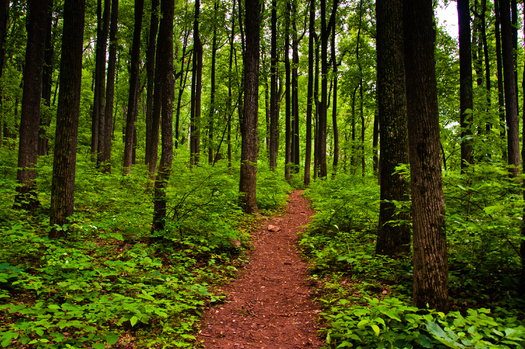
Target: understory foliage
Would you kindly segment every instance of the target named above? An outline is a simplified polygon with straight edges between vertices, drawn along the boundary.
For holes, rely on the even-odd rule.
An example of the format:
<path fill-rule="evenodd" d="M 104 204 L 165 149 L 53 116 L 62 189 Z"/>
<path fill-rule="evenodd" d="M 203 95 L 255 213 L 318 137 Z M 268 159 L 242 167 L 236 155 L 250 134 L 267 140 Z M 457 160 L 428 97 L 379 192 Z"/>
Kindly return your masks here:
<path fill-rule="evenodd" d="M 449 252 L 451 311 L 446 314 L 430 309 L 419 309 L 411 305 L 412 283 L 412 264 L 410 254 L 395 260 L 375 253 L 375 241 L 378 221 L 379 189 L 376 177 L 358 177 L 338 175 L 336 179 L 315 182 L 305 193 L 315 208 L 316 214 L 307 232 L 300 237 L 300 247 L 312 259 L 311 276 L 319 285 L 318 296 L 324 308 L 322 315 L 324 322 L 322 331 L 328 348 L 525 348 L 525 301 L 518 296 L 518 283 L 521 264 L 518 252 L 521 240 L 520 233 L 524 204 L 520 191 L 519 182 L 508 179 L 508 169 L 501 164 L 484 162 L 470 167 L 464 175 L 450 171 L 444 173 L 444 186 L 447 211 L 447 237 Z M 410 210 L 409 205 L 397 203 L 397 211 Z M 400 166 L 399 170 L 409 177 L 408 166 Z"/>
<path fill-rule="evenodd" d="M 39 162 L 38 177 L 39 200 L 43 203 L 37 215 L 28 215 L 12 209 L 16 180 L 16 159 L 8 149 L 0 148 L 0 326 L 0 347 L 63 348 L 67 347 L 118 348 L 132 342 L 138 347 L 190 347 L 194 345 L 197 323 L 204 305 L 219 301 L 223 297 L 212 290 L 214 286 L 235 274 L 237 265 L 243 262 L 242 251 L 249 247 L 248 232 L 254 218 L 242 215 L 238 203 L 238 173 L 230 174 L 226 165 L 202 166 L 189 170 L 181 159 L 174 166 L 168 193 L 168 228 L 162 232 L 151 233 L 152 207 L 152 186 L 148 181 L 147 168 L 137 165 L 129 176 L 102 174 L 89 159 L 88 151 L 82 152 L 77 167 L 76 212 L 69 225 L 57 228 L 68 230 L 68 240 L 51 240 L 47 238 L 49 227 L 49 188 L 51 180 L 51 157 L 42 157 Z M 276 175 L 267 171 L 259 179 L 266 184 L 259 192 L 260 205 L 267 211 L 279 209 L 285 200 L 289 187 L 283 180 L 278 181 Z"/>

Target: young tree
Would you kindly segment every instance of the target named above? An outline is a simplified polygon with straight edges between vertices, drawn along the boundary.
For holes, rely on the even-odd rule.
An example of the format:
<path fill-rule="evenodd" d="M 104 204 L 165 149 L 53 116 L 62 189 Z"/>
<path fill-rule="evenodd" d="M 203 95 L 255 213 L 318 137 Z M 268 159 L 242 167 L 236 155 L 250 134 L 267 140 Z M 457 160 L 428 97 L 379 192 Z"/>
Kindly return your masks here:
<path fill-rule="evenodd" d="M 278 63 L 277 40 L 277 0 L 272 0 L 271 15 L 271 49 L 270 58 L 271 62 L 270 71 L 270 128 L 269 152 L 270 168 L 273 172 L 277 166 L 277 160 L 279 140 L 278 133 L 279 109 L 278 80 Z"/>
<path fill-rule="evenodd" d="M 457 6 L 459 33 L 460 78 L 460 114 L 461 136 L 461 168 L 464 169 L 470 164 L 474 162 L 472 142 L 470 138 L 472 135 L 473 96 L 472 83 L 472 63 L 471 40 L 470 15 L 469 0 L 457 0 Z"/>
<path fill-rule="evenodd" d="M 129 174 L 131 170 L 131 166 L 133 162 L 133 152 L 135 129 L 135 124 L 137 116 L 138 102 L 139 75 L 140 57 L 140 43 L 142 22 L 143 12 L 144 0 L 135 0 L 135 22 L 133 36 L 133 42 L 131 52 L 130 75 L 130 86 L 128 98 L 128 104 L 126 120 L 125 142 L 123 166 L 125 174 Z"/>
<path fill-rule="evenodd" d="M 244 109 L 242 133 L 241 165 L 240 174 L 240 183 L 241 203 L 243 210 L 247 213 L 256 213 L 258 210 L 256 199 L 256 190 L 258 131 L 258 96 L 259 62 L 260 24 L 260 7 L 259 0 L 246 0 L 245 8 L 246 14 L 245 21 L 246 41 L 246 45 L 244 69 L 244 84 L 245 88 L 244 99 Z"/>
<path fill-rule="evenodd" d="M 411 239 L 410 226 L 406 223 L 396 224 L 391 222 L 397 220 L 406 221 L 410 218 L 405 215 L 395 216 L 395 201 L 401 202 L 408 201 L 409 185 L 406 179 L 395 170 L 398 165 L 408 163 L 408 143 L 406 97 L 405 86 L 405 69 L 404 60 L 402 0 L 377 0 L 376 5 L 377 31 L 377 86 L 378 116 L 380 127 L 380 152 L 381 156 L 380 177 L 380 191 L 379 228 L 375 253 L 395 256 L 403 252 L 409 252 Z"/>
<path fill-rule="evenodd" d="M 28 0 L 28 7 L 29 15 L 26 23 L 28 35 L 26 50 L 23 93 L 19 135 L 19 146 L 17 179 L 18 185 L 15 200 L 15 207 L 29 210 L 33 210 L 40 205 L 36 193 L 36 179 L 37 175 L 36 168 L 38 156 L 38 139 L 40 120 L 40 108 L 42 88 L 42 76 L 46 36 L 46 22 L 49 0 Z"/>
<path fill-rule="evenodd" d="M 292 115 L 291 114 L 291 67 L 289 54 L 290 42 L 290 17 L 291 7 L 290 0 L 286 0 L 285 21 L 285 36 L 284 40 L 285 80 L 286 87 L 285 94 L 285 179 L 290 181 L 291 175 L 290 169 L 292 161 L 292 148 L 291 141 L 292 137 L 291 122 Z"/>
<path fill-rule="evenodd" d="M 164 230 L 165 226 L 167 197 L 166 196 L 166 191 L 170 175 L 173 155 L 173 128 L 172 124 L 173 118 L 174 84 L 173 69 L 173 33 L 174 11 L 174 0 L 161 0 L 161 18 L 159 27 L 158 46 L 158 62 L 157 69 L 160 70 L 160 95 L 155 95 L 161 102 L 161 118 L 162 148 L 158 174 L 155 181 L 154 200 L 154 212 L 152 228 L 152 232 Z"/>
<path fill-rule="evenodd" d="M 416 306 L 422 308 L 429 306 L 446 312 L 448 306 L 448 265 L 444 215 L 445 211 L 441 168 L 439 112 L 438 108 L 434 53 L 435 33 L 434 29 L 432 0 L 403 0 L 403 8 L 407 109 L 409 148 L 409 155 L 411 170 L 412 213 L 413 221 L 413 256 L 414 270 L 413 301 Z"/>
<path fill-rule="evenodd" d="M 58 100 L 57 121 L 54 152 L 53 172 L 51 194 L 50 226 L 62 226 L 68 223 L 68 219 L 74 212 L 74 192 L 76 157 L 79 112 L 82 76 L 82 59 L 85 0 L 65 0 L 64 7 L 64 22 L 62 40 L 62 52 L 60 70 L 60 90 Z M 66 230 L 52 229 L 49 234 L 50 238 L 66 237 Z"/>
<path fill-rule="evenodd" d="M 53 80 L 53 62 L 54 58 L 53 37 L 52 31 L 53 27 L 53 0 L 50 0 L 46 20 L 46 34 L 43 73 L 42 80 L 42 99 L 45 106 L 50 107 L 51 103 Z M 38 144 L 38 155 L 45 155 L 48 153 L 49 145 L 49 141 L 47 133 L 47 130 L 50 125 L 52 116 L 48 108 L 47 108 L 40 114 L 40 122 Z"/>
<path fill-rule="evenodd" d="M 155 54 L 158 28 L 158 12 L 159 0 L 152 0 L 151 5 L 151 17 L 149 31 L 148 42 L 146 54 L 147 91 L 146 104 L 146 135 L 145 158 L 145 163 L 149 165 L 153 158 L 152 151 L 158 152 L 158 137 L 159 129 L 153 130 L 153 106 L 154 92 L 155 70 Z"/>

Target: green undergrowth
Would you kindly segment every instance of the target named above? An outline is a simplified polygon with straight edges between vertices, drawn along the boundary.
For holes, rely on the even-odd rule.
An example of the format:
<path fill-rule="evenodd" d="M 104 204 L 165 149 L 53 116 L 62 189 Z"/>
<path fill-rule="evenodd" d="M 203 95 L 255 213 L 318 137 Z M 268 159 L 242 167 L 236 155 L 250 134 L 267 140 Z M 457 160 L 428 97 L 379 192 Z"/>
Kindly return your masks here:
<path fill-rule="evenodd" d="M 131 174 L 124 177 L 120 173 L 102 174 L 93 163 L 81 155 L 77 167 L 75 214 L 68 225 L 56 228 L 68 230 L 68 239 L 49 241 L 49 194 L 51 178 L 51 156 L 39 159 L 38 193 L 42 206 L 33 214 L 12 210 L 17 165 L 8 151 L 0 149 L 5 153 L 0 165 L 0 347 L 15 348 L 123 348 L 131 342 L 136 348 L 193 347 L 200 317 L 204 306 L 220 302 L 223 297 L 217 286 L 234 276 L 245 258 L 243 251 L 250 248 L 249 231 L 256 223 L 257 217 L 243 215 L 238 206 L 238 171 L 231 171 L 223 164 L 196 167 L 190 170 L 185 162 L 176 158 L 168 190 L 168 211 L 167 230 L 151 233 L 152 209 L 152 189 L 145 167 L 136 164 Z M 270 213 L 286 202 L 289 185 L 267 170 L 258 180 L 265 185 L 258 190 L 259 203 L 264 213 Z"/>
<path fill-rule="evenodd" d="M 379 188 L 376 177 L 367 178 L 339 175 L 334 179 L 314 182 L 305 194 L 311 201 L 316 213 L 307 231 L 300 236 L 300 247 L 311 260 L 311 277 L 317 284 L 317 299 L 323 305 L 321 335 L 326 338 L 326 348 L 524 348 L 525 342 L 524 301 L 519 298 L 517 281 L 520 265 L 514 246 L 519 246 L 521 217 L 523 213 L 523 202 L 516 183 L 501 181 L 501 177 L 493 175 L 496 170 L 504 176 L 506 169 L 493 164 L 473 167 L 468 175 L 445 173 L 445 191 L 447 206 L 447 235 L 449 250 L 451 312 L 445 314 L 431 309 L 419 309 L 411 306 L 412 280 L 412 264 L 410 254 L 393 259 L 375 254 L 375 249 L 379 204 Z M 397 210 L 410 210 L 405 206 Z M 399 169 L 408 173 L 406 167 Z"/>

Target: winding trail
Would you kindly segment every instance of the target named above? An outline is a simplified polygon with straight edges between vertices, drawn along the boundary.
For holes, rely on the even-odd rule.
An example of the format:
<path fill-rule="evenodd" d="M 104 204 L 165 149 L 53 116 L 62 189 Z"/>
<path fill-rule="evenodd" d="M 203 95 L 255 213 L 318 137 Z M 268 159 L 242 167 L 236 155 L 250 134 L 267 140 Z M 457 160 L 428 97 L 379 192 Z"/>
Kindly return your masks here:
<path fill-rule="evenodd" d="M 307 200 L 301 196 L 302 191 L 296 191 L 291 194 L 285 215 L 268 220 L 254 234 L 254 250 L 249 254 L 250 262 L 241 271 L 238 278 L 224 288 L 227 295 L 226 302 L 208 309 L 204 315 L 198 341 L 203 341 L 203 348 L 257 348 L 264 349 L 321 348 L 324 343 L 317 337 L 317 314 L 321 311 L 320 306 L 314 303 L 310 294 L 312 284 L 307 279 L 307 264 L 301 258 L 297 250 L 297 234 L 309 221 L 313 213 Z M 272 225 L 282 228 L 277 232 L 272 232 L 267 229 Z"/>

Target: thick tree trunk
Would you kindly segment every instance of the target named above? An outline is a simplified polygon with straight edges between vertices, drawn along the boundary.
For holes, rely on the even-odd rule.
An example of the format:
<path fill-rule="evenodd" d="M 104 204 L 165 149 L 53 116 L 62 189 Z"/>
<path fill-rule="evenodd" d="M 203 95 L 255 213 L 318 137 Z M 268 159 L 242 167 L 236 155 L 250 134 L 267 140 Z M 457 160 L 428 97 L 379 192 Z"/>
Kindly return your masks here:
<path fill-rule="evenodd" d="M 62 52 L 60 70 L 60 90 L 58 98 L 57 121 L 54 152 L 53 172 L 51 194 L 50 224 L 52 227 L 59 226 L 69 223 L 68 218 L 74 213 L 74 191 L 78 125 L 82 75 L 82 59 L 85 0 L 65 0 L 64 9 L 64 26 L 62 40 Z M 66 237 L 67 230 L 52 229 L 49 234 L 50 238 Z"/>
<path fill-rule="evenodd" d="M 154 200 L 154 212 L 152 228 L 152 232 L 158 232 L 164 230 L 167 210 L 167 202 L 166 191 L 170 177 L 173 154 L 173 128 L 172 124 L 173 118 L 174 85 L 173 68 L 173 33 L 174 11 L 174 0 L 161 0 L 161 17 L 159 29 L 158 44 L 158 56 L 159 58 L 157 68 L 160 72 L 161 79 L 159 82 L 161 85 L 161 95 L 155 95 L 155 98 L 159 98 L 161 102 L 161 130 L 162 134 L 161 157 L 159 165 L 159 170 L 155 181 Z"/>
<path fill-rule="evenodd" d="M 36 190 L 36 181 L 37 175 L 36 168 L 38 156 L 38 139 L 40 120 L 40 109 L 42 86 L 42 80 L 46 32 L 46 16 L 48 9 L 48 0 L 28 0 L 29 12 L 27 23 L 28 37 L 27 41 L 23 87 L 22 105 L 19 134 L 19 146 L 17 179 L 18 185 L 15 200 L 15 207 L 29 210 L 33 210 L 39 206 Z"/>
<path fill-rule="evenodd" d="M 137 119 L 138 99 L 139 76 L 140 56 L 140 43 L 142 23 L 144 0 L 135 0 L 135 4 L 134 8 L 135 12 L 135 22 L 133 36 L 133 42 L 131 51 L 130 76 L 130 86 L 128 98 L 128 104 L 126 120 L 125 141 L 123 166 L 124 170 L 124 174 L 129 174 L 131 170 L 131 166 L 133 162 L 133 154 L 135 130 L 135 120 Z"/>
<path fill-rule="evenodd" d="M 444 215 L 445 208 L 442 184 L 439 125 L 439 116 L 435 70 L 434 49 L 435 36 L 432 4 L 432 0 L 404 0 L 404 32 L 408 131 L 411 174 L 412 209 L 413 225 L 413 259 L 414 267 L 413 300 L 415 306 L 422 308 L 430 307 L 443 311 L 448 310 L 448 265 Z"/>
<path fill-rule="evenodd" d="M 146 106 L 146 134 L 145 157 L 145 163 L 149 165 L 152 160 L 152 152 L 158 152 L 157 148 L 153 149 L 155 145 L 158 145 L 158 137 L 159 129 L 153 130 L 152 122 L 153 118 L 154 83 L 155 81 L 155 64 L 156 56 L 155 54 L 159 19 L 157 13 L 159 4 L 159 0 L 152 0 L 151 9 L 151 16 L 148 40 L 148 44 L 146 54 L 146 64 L 147 84 L 146 89 L 147 93 Z M 156 132 L 156 141 L 154 141 L 155 136 L 154 135 Z"/>
<path fill-rule="evenodd" d="M 259 69 L 260 17 L 260 5 L 259 0 L 246 0 L 246 15 L 245 19 L 246 43 L 244 74 L 244 84 L 245 88 L 244 99 L 244 109 L 242 133 L 241 165 L 240 174 L 240 182 L 241 204 L 244 212 L 249 213 L 254 213 L 258 212 L 256 196 L 257 160 L 258 156 L 257 152 L 258 142 L 258 91 Z"/>
<path fill-rule="evenodd" d="M 408 146 L 407 113 L 405 83 L 405 70 L 404 57 L 402 0 L 377 0 L 376 5 L 377 31 L 377 83 L 378 119 L 380 127 L 380 152 L 381 156 L 380 177 L 380 195 L 379 226 L 376 248 L 376 253 L 395 257 L 397 254 L 410 252 L 411 233 L 408 221 L 410 217 L 406 214 L 395 215 L 395 202 L 405 202 L 409 200 L 409 184 L 406 178 L 396 172 L 396 167 L 402 164 L 408 164 Z M 401 220 L 400 224 L 392 223 L 397 220 Z"/>
<path fill-rule="evenodd" d="M 501 18 L 502 55 L 503 70 L 504 76 L 505 107 L 507 126 L 507 139 L 508 163 L 511 167 L 510 170 L 511 176 L 516 177 L 519 175 L 520 156 L 519 151 L 519 138 L 518 107 L 514 64 L 515 64 L 514 58 L 512 36 L 512 30 L 510 16 L 510 4 L 509 0 L 500 0 Z"/>
<path fill-rule="evenodd" d="M 474 163 L 472 141 L 473 101 L 472 78 L 472 63 L 471 40 L 470 17 L 469 0 L 458 0 L 457 6 L 459 33 L 460 76 L 460 113 L 461 141 L 460 145 L 461 151 L 461 169 L 463 170 L 469 165 Z"/>
<path fill-rule="evenodd" d="M 315 50 L 314 46 L 315 42 L 315 1 L 310 1 L 309 28 L 309 33 L 308 78 L 307 106 L 306 117 L 306 137 L 305 141 L 306 145 L 305 152 L 305 162 L 304 185 L 309 187 L 311 179 L 312 139 L 312 118 L 314 103 L 313 88 L 314 90 L 314 64 Z"/>
<path fill-rule="evenodd" d="M 114 100 L 115 80 L 117 56 L 117 41 L 116 36 L 118 29 L 118 0 L 112 0 L 110 35 L 109 51 L 107 77 L 106 98 L 104 117 L 104 130 L 100 136 L 103 136 L 103 146 L 100 155 L 100 159 L 104 172 L 111 173 L 111 155 L 112 145 L 113 123 L 113 108 Z"/>

